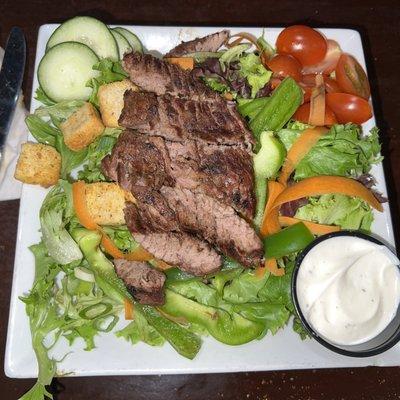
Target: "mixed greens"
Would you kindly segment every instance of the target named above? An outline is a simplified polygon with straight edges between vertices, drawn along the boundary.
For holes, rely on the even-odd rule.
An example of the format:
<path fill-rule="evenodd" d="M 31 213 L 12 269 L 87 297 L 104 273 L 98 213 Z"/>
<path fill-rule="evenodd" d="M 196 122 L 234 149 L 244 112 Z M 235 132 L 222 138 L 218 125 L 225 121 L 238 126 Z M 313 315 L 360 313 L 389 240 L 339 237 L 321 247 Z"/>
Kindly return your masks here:
<path fill-rule="evenodd" d="M 121 132 L 120 128 L 106 128 L 102 135 L 83 150 L 73 152 L 65 144 L 59 125 L 84 104 L 82 99 L 54 102 L 40 86 L 35 96 L 43 105 L 25 119 L 29 130 L 38 142 L 56 147 L 62 158 L 61 180 L 47 195 L 40 212 L 42 241 L 30 248 L 35 258 L 35 280 L 30 293 L 23 297 L 30 323 L 33 347 L 38 360 L 39 374 L 37 384 L 21 399 L 41 399 L 52 396 L 46 389 L 56 372 L 57 362 L 49 357 L 44 341 L 51 334 L 55 341 L 63 337 L 71 344 L 78 338 L 85 340 L 85 351 L 95 348 L 95 336 L 101 332 L 111 332 L 133 344 L 143 342 L 151 346 L 160 346 L 167 342 L 182 356 L 193 359 L 201 349 L 201 336 L 208 335 L 225 344 L 238 345 L 263 338 L 267 333 L 274 334 L 292 319 L 293 329 L 304 339 L 306 334 L 295 315 L 290 292 L 291 276 L 297 252 L 313 241 L 314 236 L 303 222 L 297 223 L 264 238 L 266 259 L 273 258 L 284 275 L 277 276 L 267 270 L 245 269 L 233 260 L 225 259 L 221 272 L 200 278 L 193 277 L 175 268 L 166 271 L 166 303 L 158 308 L 135 303 L 133 320 L 116 332 L 115 328 L 120 319 L 124 301 L 135 301 L 116 274 L 112 263 L 101 244 L 101 233 L 83 228 L 73 207 L 71 183 L 78 179 L 87 183 L 107 181 L 100 168 L 101 160 L 112 150 Z M 249 44 L 240 44 L 213 54 L 196 54 L 196 73 L 211 88 L 235 100 L 239 111 L 249 124 L 255 139 L 254 169 L 257 206 L 254 227 L 259 230 L 265 218 L 264 212 L 268 200 L 267 183 L 275 180 L 293 144 L 311 126 L 293 119 L 296 111 L 303 102 L 303 91 L 296 80 L 289 76 L 279 82 L 277 87 L 272 87 L 273 72 L 263 62 L 263 55 L 273 56 L 275 50 L 262 38 L 258 38 L 256 50 Z M 380 161 L 378 132 L 375 127 L 367 136 L 362 133 L 360 126 L 350 123 L 332 125 L 295 167 L 289 184 L 311 177 L 329 175 L 357 178 L 369 172 L 373 164 Z M 373 219 L 371 207 L 359 198 L 334 193 L 308 197 L 295 206 L 292 215 L 300 220 L 352 229 L 370 230 Z M 92 69 L 97 72 L 86 84 L 92 90 L 87 100 L 98 108 L 97 90 L 101 85 L 125 79 L 127 75 L 114 56 L 107 58 L 100 57 Z M 138 246 L 126 226 L 103 227 L 120 251 L 129 252 Z"/>

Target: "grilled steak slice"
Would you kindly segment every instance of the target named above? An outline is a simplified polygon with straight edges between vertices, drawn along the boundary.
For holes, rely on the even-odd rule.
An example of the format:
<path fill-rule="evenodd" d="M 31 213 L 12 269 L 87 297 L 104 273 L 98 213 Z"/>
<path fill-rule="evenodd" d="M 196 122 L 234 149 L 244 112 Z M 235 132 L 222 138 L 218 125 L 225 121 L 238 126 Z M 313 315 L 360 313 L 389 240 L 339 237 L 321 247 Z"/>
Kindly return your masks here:
<path fill-rule="evenodd" d="M 164 304 L 165 300 L 163 289 L 163 286 L 166 278 L 163 273 L 151 267 L 145 262 L 128 261 L 123 259 L 115 259 L 114 262 L 116 273 L 124 282 L 129 291 L 140 304 L 159 305 Z"/>
<path fill-rule="evenodd" d="M 185 232 L 163 232 L 157 231 L 149 234 L 148 229 L 142 230 L 136 224 L 139 212 L 137 207 L 131 203 L 125 207 L 125 216 L 126 222 L 136 241 L 144 248 L 158 259 L 162 260 L 171 265 L 174 265 L 187 272 L 197 276 L 202 276 L 216 271 L 220 268 L 222 261 L 221 256 L 207 243 Z"/>
<path fill-rule="evenodd" d="M 135 230 L 130 230 L 134 232 L 148 233 L 153 232 L 164 232 L 179 231 L 180 227 L 176 219 L 175 212 L 171 209 L 163 196 L 159 192 L 155 191 L 148 187 L 135 186 L 131 188 L 137 202 L 134 208 L 137 210 L 136 215 L 132 214 L 131 226 L 136 226 Z"/>
<path fill-rule="evenodd" d="M 132 131 L 126 130 L 119 137 L 117 142 L 112 151 L 111 155 L 105 157 L 102 161 L 102 172 L 110 179 L 116 181 L 125 189 L 131 191 L 132 186 L 149 186 L 157 189 L 164 185 L 173 186 L 175 181 L 171 174 L 169 156 L 163 138 L 154 136 L 150 137 Z"/>
<path fill-rule="evenodd" d="M 166 141 L 159 137 L 151 137 L 126 130 L 120 137 L 110 156 L 106 157 L 102 163 L 103 173 L 111 179 L 118 182 L 125 190 L 132 191 L 134 186 L 148 186 L 157 190 L 164 186 L 170 186 L 190 189 L 196 192 L 203 192 L 226 204 L 231 206 L 249 220 L 253 218 L 255 206 L 255 200 L 253 190 L 254 182 L 252 160 L 248 153 L 243 149 L 234 147 L 211 145 L 189 140 L 184 143 Z"/>
<path fill-rule="evenodd" d="M 178 66 L 157 58 L 149 54 L 144 54 L 132 52 L 124 55 L 123 62 L 123 68 L 129 75 L 132 82 L 143 89 L 150 92 L 154 92 L 159 95 L 169 93 L 175 96 L 194 99 L 194 100 L 223 102 L 224 101 L 218 93 L 209 88 L 202 82 L 198 79 L 194 77 L 188 72 L 183 70 Z"/>
<path fill-rule="evenodd" d="M 198 52 L 215 52 L 228 40 L 230 32 L 227 30 L 222 30 L 222 31 L 211 34 L 201 38 L 197 38 L 191 41 L 183 42 L 168 52 L 164 57 L 179 57 L 193 53 Z"/>
<path fill-rule="evenodd" d="M 195 193 L 186 189 L 180 189 L 167 187 L 163 187 L 160 192 L 165 198 L 170 208 L 174 210 L 177 219 L 182 230 L 196 234 L 202 237 L 210 243 L 216 244 L 222 253 L 235 259 L 247 267 L 260 265 L 263 254 L 263 248 L 261 240 L 251 226 L 243 219 L 238 216 L 231 207 L 222 204 L 205 194 Z"/>
<path fill-rule="evenodd" d="M 169 95 L 157 96 L 153 93 L 137 92 L 129 90 L 124 93 L 124 106 L 119 119 L 119 124 L 124 127 L 137 130 L 147 134 L 160 136 L 173 141 L 184 141 L 188 139 L 199 140 L 207 143 L 246 146 L 250 149 L 254 142 L 252 135 L 237 112 L 234 105 L 229 105 L 225 102 L 211 103 L 177 98 Z"/>

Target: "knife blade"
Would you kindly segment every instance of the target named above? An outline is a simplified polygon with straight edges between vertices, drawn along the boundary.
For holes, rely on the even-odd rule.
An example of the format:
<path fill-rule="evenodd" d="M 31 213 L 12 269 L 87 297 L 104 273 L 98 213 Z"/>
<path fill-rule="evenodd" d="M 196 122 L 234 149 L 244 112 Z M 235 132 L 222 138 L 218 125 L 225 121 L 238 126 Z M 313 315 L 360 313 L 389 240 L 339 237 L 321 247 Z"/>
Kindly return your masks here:
<path fill-rule="evenodd" d="M 26 52 L 26 45 L 23 31 L 18 27 L 13 27 L 9 35 L 6 46 L 2 65 L 0 73 L 0 167 L 3 159 L 3 151 L 14 113 L 22 83 L 25 66 Z"/>

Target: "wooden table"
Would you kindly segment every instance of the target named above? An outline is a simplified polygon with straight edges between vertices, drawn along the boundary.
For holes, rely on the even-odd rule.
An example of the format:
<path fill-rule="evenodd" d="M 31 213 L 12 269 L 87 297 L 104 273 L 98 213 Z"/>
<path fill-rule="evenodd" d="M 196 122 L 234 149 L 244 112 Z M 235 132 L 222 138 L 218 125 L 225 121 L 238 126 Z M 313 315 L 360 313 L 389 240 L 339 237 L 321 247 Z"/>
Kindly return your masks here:
<path fill-rule="evenodd" d="M 400 38 L 399 31 L 400 5 L 398 0 L 363 0 L 269 1 L 244 0 L 240 1 L 148 0 L 135 1 L 89 0 L 84 1 L 72 0 L 54 1 L 32 0 L 28 2 L 19 0 L 0 0 L 0 44 L 4 45 L 8 32 L 14 24 L 22 27 L 27 37 L 28 57 L 24 88 L 28 106 L 31 89 L 38 28 L 41 24 L 62 21 L 78 14 L 89 15 L 100 18 L 106 23 L 129 24 L 156 24 L 270 26 L 279 26 L 297 23 L 309 24 L 313 26 L 355 28 L 361 33 L 365 48 L 376 116 L 381 132 L 385 169 L 397 240 L 400 239 L 398 218 L 400 209 L 397 199 L 400 193 L 400 90 L 399 70 L 400 66 Z M 58 379 L 54 385 L 58 390 L 57 399 L 116 399 L 145 400 L 189 399 L 193 400 L 222 399 L 239 400 L 252 399 L 268 400 L 287 399 L 327 399 L 331 400 L 348 399 L 362 399 L 387 400 L 400 398 L 400 368 L 371 368 L 349 369 L 194 375 L 170 376 L 147 376 Z M 0 252 L 1 266 L 0 295 L 0 343 L 2 365 L 5 347 L 19 202 L 9 201 L 0 203 Z M 12 380 L 5 377 L 2 370 L 0 381 L 0 398 L 5 399 L 16 399 L 33 384 L 34 380 Z"/>

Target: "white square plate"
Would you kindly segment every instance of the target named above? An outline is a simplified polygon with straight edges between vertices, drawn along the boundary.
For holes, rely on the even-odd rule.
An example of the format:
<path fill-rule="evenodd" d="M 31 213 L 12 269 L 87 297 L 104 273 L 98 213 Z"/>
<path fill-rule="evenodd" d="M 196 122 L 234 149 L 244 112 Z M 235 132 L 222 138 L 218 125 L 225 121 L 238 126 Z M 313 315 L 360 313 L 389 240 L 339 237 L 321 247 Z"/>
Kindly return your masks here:
<path fill-rule="evenodd" d="M 112 334 L 101 335 L 96 339 L 97 348 L 86 353 L 82 342 L 76 343 L 71 354 L 58 366 L 58 374 L 69 373 L 76 376 L 99 375 L 160 374 L 220 372 L 341 367 L 352 367 L 373 365 L 384 366 L 400 365 L 400 344 L 383 354 L 365 359 L 350 358 L 330 352 L 313 340 L 301 341 L 289 324 L 284 330 L 280 331 L 274 336 L 268 335 L 261 340 L 235 347 L 226 346 L 210 338 L 204 338 L 204 343 L 197 357 L 192 361 L 185 359 L 178 354 L 167 344 L 159 348 L 140 343 L 134 346 Z M 35 356 L 31 346 L 31 338 L 28 321 L 23 304 L 17 297 L 30 290 L 34 274 L 34 259 L 27 247 L 40 241 L 38 212 L 47 190 L 31 185 L 24 185 L 21 198 L 15 262 L 5 362 L 5 372 L 8 377 L 25 378 L 37 376 L 37 366 Z M 213 27 L 201 28 L 162 27 L 152 26 L 126 26 L 136 33 L 147 49 L 165 53 L 182 40 L 188 40 L 214 32 L 222 28 Z M 345 29 L 321 29 L 327 37 L 338 41 L 344 51 L 354 55 L 365 68 L 365 62 L 360 35 L 357 31 Z M 374 232 L 394 246 L 394 239 L 389 208 L 387 202 L 384 206 L 384 213 L 375 213 Z M 44 53 L 47 40 L 58 25 L 48 24 L 41 27 L 39 31 L 35 70 Z M 386 188 L 382 165 L 376 165 L 372 171 L 378 182 L 378 189 L 386 196 Z M 265 28 L 265 38 L 274 44 L 281 28 Z M 53 352 L 58 359 L 70 349 L 62 339 Z M 258 36 L 262 35 L 263 28 L 228 28 L 234 33 L 246 31 Z M 367 131 L 375 125 L 376 120 L 372 119 L 362 127 Z M 40 105 L 32 96 L 31 111 Z M 36 91 L 38 84 L 35 72 L 32 94 Z"/>

